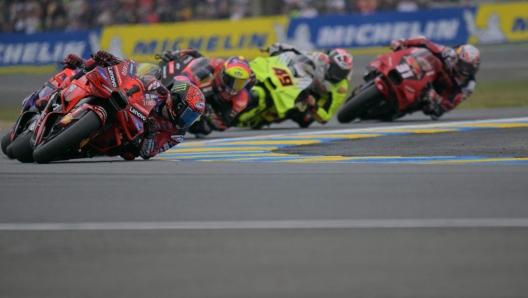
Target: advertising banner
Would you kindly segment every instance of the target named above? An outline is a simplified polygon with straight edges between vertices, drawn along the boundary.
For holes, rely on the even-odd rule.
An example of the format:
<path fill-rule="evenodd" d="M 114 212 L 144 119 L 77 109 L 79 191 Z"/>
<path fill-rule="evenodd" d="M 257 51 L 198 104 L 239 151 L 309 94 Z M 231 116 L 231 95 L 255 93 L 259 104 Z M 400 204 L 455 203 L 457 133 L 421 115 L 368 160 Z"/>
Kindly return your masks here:
<path fill-rule="evenodd" d="M 526 41 L 528 40 L 528 2 L 515 2 L 513 3 L 507 3 L 485 4 L 480 5 L 476 10 L 464 10 L 464 16 L 470 36 L 469 42 L 485 44 Z"/>
<path fill-rule="evenodd" d="M 96 52 L 99 48 L 100 30 L 81 30 L 83 31 L 61 32 L 52 32 L 29 34 L 0 34 L 0 68 L 7 68 L 29 66 L 51 65 L 63 60 L 68 54 L 73 53 L 78 55 L 86 59 L 90 57 L 89 53 Z"/>
<path fill-rule="evenodd" d="M 281 31 L 288 21 L 288 17 L 268 17 L 264 18 L 245 19 L 237 21 L 220 20 L 183 23 L 123 26 L 113 26 L 105 28 L 102 33 L 101 42 L 101 47 L 118 55 L 140 61 L 154 61 L 154 54 L 160 54 L 165 51 L 173 51 L 177 49 L 195 48 L 203 54 L 210 57 L 226 57 L 236 55 L 241 55 L 251 59 L 261 54 L 259 50 L 277 41 L 277 30 Z"/>
<path fill-rule="evenodd" d="M 348 48 L 373 47 L 388 46 L 393 39 L 417 36 L 424 36 L 436 43 L 451 45 L 465 43 L 468 38 L 468 34 L 463 17 L 464 10 L 459 8 L 452 8 L 448 9 L 429 9 L 416 12 L 384 12 L 366 15 L 356 14 L 322 16 L 314 18 L 300 18 L 291 20 L 287 30 L 287 35 L 284 41 L 305 49 L 325 49 L 337 47 Z"/>

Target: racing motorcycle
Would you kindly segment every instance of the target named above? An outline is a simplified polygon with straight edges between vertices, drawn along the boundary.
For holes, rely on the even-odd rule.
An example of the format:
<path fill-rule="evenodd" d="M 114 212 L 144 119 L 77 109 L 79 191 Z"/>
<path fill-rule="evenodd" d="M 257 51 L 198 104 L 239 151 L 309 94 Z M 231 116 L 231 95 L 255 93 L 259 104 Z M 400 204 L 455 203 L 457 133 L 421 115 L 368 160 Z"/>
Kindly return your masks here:
<path fill-rule="evenodd" d="M 209 75 L 214 71 L 206 58 L 194 49 L 189 49 L 181 51 L 180 50 L 170 53 L 171 58 L 164 55 L 156 54 L 155 57 L 158 60 L 162 60 L 158 64 L 161 71 L 159 78 L 160 82 L 169 90 L 173 87 L 175 78 L 185 72 L 193 74 L 199 82 L 199 87 L 204 94 L 210 94 L 213 89 L 212 85 L 213 77 Z M 203 132 L 204 122 L 209 122 L 213 117 L 213 113 L 211 109 L 212 105 L 219 106 L 214 103 L 208 102 L 208 109 L 188 128 L 188 133 L 194 134 L 200 138 L 209 132 Z"/>
<path fill-rule="evenodd" d="M 363 77 L 366 83 L 355 90 L 338 113 L 337 118 L 340 123 L 348 123 L 357 118 L 364 120 L 375 119 L 385 121 L 392 121 L 412 112 L 420 110 L 427 102 L 423 100 L 425 92 L 430 89 L 438 74 L 442 72 L 442 62 L 428 50 L 423 48 L 410 48 L 379 56 L 367 66 L 367 74 Z"/>
<path fill-rule="evenodd" d="M 32 156 L 37 163 L 48 163 L 55 160 L 90 157 L 97 155 L 115 156 L 119 154 L 121 149 L 131 144 L 138 143 L 143 134 L 148 116 L 159 100 L 156 96 L 147 94 L 140 79 L 136 76 L 137 64 L 131 60 L 123 60 L 119 64 L 105 68 L 98 66 L 78 80 L 74 80 L 67 89 L 53 94 L 41 115 L 31 136 L 31 143 L 34 149 Z"/>
<path fill-rule="evenodd" d="M 301 114 L 309 107 L 301 100 L 303 92 L 311 85 L 314 80 L 312 76 L 298 72 L 294 66 L 293 58 L 297 55 L 291 52 L 286 52 L 279 55 L 265 58 L 260 56 L 250 62 L 250 67 L 256 77 L 256 82 L 251 90 L 248 105 L 237 117 L 235 121 L 237 127 L 248 127 L 254 129 L 259 129 L 266 125 L 273 123 L 279 123 L 287 119 L 295 119 L 297 114 Z"/>
<path fill-rule="evenodd" d="M 29 141 L 31 134 L 40 115 L 39 111 L 35 106 L 36 101 L 52 93 L 62 84 L 65 79 L 75 74 L 77 72 L 69 68 L 66 68 L 46 82 L 40 90 L 31 94 L 22 101 L 22 108 L 18 118 L 14 124 L 11 131 L 2 138 L 1 143 L 1 149 L 3 153 L 11 159 L 17 159 L 22 162 L 33 162 L 32 154 L 24 153 L 28 150 L 32 150 Z M 19 137 L 20 141 L 16 141 Z"/>

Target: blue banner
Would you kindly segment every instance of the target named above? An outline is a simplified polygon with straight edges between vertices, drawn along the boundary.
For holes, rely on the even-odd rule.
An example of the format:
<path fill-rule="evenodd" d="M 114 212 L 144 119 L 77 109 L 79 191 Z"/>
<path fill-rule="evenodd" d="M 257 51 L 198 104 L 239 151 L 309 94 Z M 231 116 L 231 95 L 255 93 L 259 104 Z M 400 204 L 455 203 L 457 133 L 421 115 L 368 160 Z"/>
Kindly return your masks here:
<path fill-rule="evenodd" d="M 0 34 L 0 67 L 13 66 L 21 66 L 48 65 L 56 63 L 63 60 L 68 54 L 73 53 L 78 55 L 85 59 L 90 58 L 90 53 L 94 53 L 99 49 L 101 32 L 100 30 L 78 30 L 80 31 L 60 32 L 52 32 L 29 34 Z"/>
<path fill-rule="evenodd" d="M 299 18 L 291 20 L 287 31 L 286 42 L 307 49 L 325 49 L 337 47 L 347 48 L 370 47 L 388 46 L 393 39 L 417 36 L 424 36 L 436 43 L 451 45 L 466 43 L 469 36 L 463 16 L 465 10 L 475 11 L 474 7 L 469 8 L 432 9 L 422 10 L 415 12 L 384 12 L 364 15 L 358 14 L 321 16 L 313 18 Z"/>

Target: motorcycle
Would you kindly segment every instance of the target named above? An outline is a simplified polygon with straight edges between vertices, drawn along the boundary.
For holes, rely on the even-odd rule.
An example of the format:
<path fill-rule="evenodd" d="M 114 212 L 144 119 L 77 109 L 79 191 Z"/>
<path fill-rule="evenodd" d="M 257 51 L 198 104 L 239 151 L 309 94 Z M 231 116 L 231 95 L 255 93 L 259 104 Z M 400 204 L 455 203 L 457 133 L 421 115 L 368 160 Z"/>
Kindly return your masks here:
<path fill-rule="evenodd" d="M 31 138 L 31 143 L 34 148 L 32 155 L 36 163 L 48 163 L 52 161 L 76 158 L 92 157 L 96 155 L 114 156 L 119 154 L 123 148 L 141 139 L 148 116 L 159 100 L 156 96 L 147 94 L 140 79 L 136 76 L 137 64 L 131 60 L 123 60 L 119 64 L 105 68 L 98 66 L 79 79 L 73 81 L 68 88 L 58 93 L 53 94 L 39 119 Z"/>
<path fill-rule="evenodd" d="M 379 56 L 369 64 L 367 74 L 363 77 L 366 83 L 355 90 L 338 113 L 337 118 L 340 123 L 348 123 L 357 118 L 364 120 L 375 119 L 385 121 L 392 121 L 415 111 L 421 110 L 427 102 L 422 100 L 425 91 L 432 87 L 432 83 L 442 71 L 442 62 L 428 50 L 423 48 L 409 48 Z"/>
<path fill-rule="evenodd" d="M 301 94 L 311 85 L 314 80 L 310 75 L 297 73 L 293 65 L 293 59 L 296 55 L 290 51 L 279 55 L 265 58 L 260 56 L 250 62 L 250 67 L 256 77 L 256 82 L 251 91 L 247 107 L 239 114 L 235 120 L 236 127 L 248 127 L 254 129 L 259 129 L 266 125 L 273 123 L 279 123 L 287 119 L 295 119 L 297 114 L 301 114 L 305 112 L 308 107 L 301 99 Z"/>
<path fill-rule="evenodd" d="M 3 137 L 1 141 L 1 149 L 3 153 L 11 159 L 17 159 L 22 162 L 33 162 L 32 155 L 25 151 L 32 150 L 29 141 L 31 134 L 40 115 L 40 111 L 35 106 L 36 101 L 52 93 L 62 84 L 65 79 L 75 74 L 77 71 L 67 68 L 55 75 L 46 82 L 40 90 L 31 94 L 22 101 L 22 108 L 18 118 L 14 124 L 10 132 Z"/>
<path fill-rule="evenodd" d="M 173 86 L 176 77 L 180 76 L 184 73 L 193 74 L 199 82 L 199 87 L 204 94 L 212 93 L 212 85 L 213 77 L 209 75 L 213 73 L 214 71 L 212 67 L 208 62 L 206 58 L 196 51 L 192 49 L 182 51 L 178 51 L 171 53 L 173 61 L 162 55 L 158 54 L 154 55 L 157 60 L 161 60 L 158 64 L 161 70 L 160 79 L 161 84 L 165 86 L 169 91 Z M 211 103 L 209 98 L 208 107 L 204 115 L 199 118 L 189 127 L 188 132 L 194 134 L 198 137 L 202 138 L 210 132 L 208 131 L 204 131 L 204 122 L 210 121 L 213 116 L 211 105 L 218 106 L 214 103 Z"/>

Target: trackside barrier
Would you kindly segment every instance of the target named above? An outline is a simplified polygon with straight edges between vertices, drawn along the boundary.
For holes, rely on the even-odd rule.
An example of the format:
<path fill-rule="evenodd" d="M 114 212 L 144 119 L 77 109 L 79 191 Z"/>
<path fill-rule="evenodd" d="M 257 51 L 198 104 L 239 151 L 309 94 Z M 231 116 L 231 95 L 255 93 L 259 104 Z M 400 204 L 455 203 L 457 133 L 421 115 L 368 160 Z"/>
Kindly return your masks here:
<path fill-rule="evenodd" d="M 528 41 L 528 3 L 524 2 L 507 3 L 485 4 L 467 7 L 423 10 L 416 12 L 383 12 L 365 15 L 356 14 L 321 16 L 313 18 L 301 18 L 289 19 L 285 16 L 242 19 L 238 21 L 221 20 L 166 24 L 118 26 L 107 27 L 102 30 L 89 30 L 66 32 L 51 32 L 30 34 L 0 34 L 0 73 L 33 72 L 45 71 L 69 54 L 74 53 L 86 58 L 100 48 L 109 50 L 119 56 L 130 58 L 141 62 L 154 60 L 154 54 L 165 51 L 193 47 L 209 57 L 226 57 L 240 54 L 251 60 L 261 54 L 260 49 L 274 42 L 281 42 L 291 44 L 305 50 L 321 50 L 336 47 L 343 47 L 355 53 L 377 53 L 386 51 L 385 47 L 394 39 L 422 35 L 437 43 L 452 45 L 465 43 L 496 44 Z"/>

